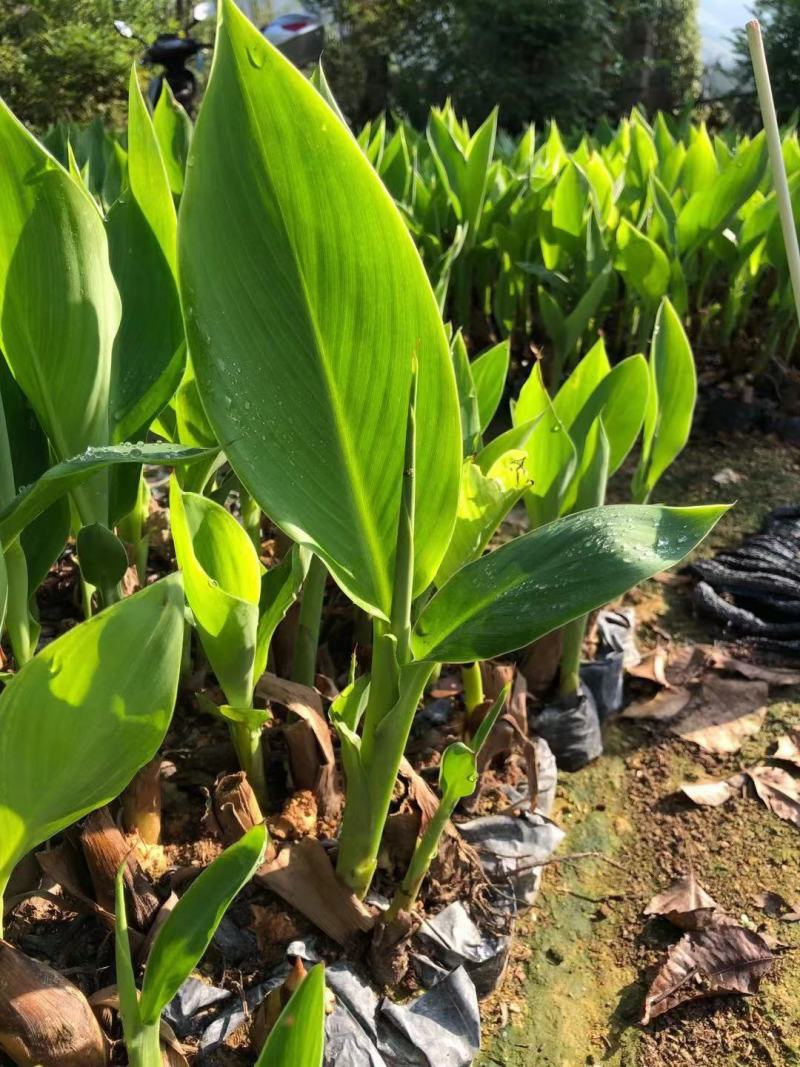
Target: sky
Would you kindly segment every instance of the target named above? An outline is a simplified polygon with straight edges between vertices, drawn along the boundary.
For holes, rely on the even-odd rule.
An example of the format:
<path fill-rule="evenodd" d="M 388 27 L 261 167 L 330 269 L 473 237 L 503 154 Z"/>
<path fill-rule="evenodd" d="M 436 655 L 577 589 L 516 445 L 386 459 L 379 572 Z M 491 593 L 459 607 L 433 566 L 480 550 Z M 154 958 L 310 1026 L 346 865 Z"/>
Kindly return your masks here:
<path fill-rule="evenodd" d="M 703 44 L 703 58 L 708 63 L 712 63 L 719 59 L 725 59 L 730 55 L 731 47 L 728 38 L 732 30 L 744 26 L 750 15 L 751 3 L 747 0 L 699 0 L 699 21 Z"/>

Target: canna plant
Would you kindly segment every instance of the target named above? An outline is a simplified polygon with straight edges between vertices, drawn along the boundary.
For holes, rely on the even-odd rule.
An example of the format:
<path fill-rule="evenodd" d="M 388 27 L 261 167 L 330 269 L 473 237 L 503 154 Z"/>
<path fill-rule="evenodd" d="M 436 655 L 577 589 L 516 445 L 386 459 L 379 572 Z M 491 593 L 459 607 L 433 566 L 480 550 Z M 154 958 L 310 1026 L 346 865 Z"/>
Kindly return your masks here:
<path fill-rule="evenodd" d="M 710 530 L 725 508 L 597 507 L 561 518 L 457 568 L 433 591 L 456 527 L 462 481 L 463 439 L 456 375 L 432 289 L 402 218 L 359 145 L 319 92 L 262 38 L 230 0 L 223 1 L 209 86 L 196 124 L 180 207 L 179 250 L 181 293 L 197 387 L 208 419 L 244 489 L 293 540 L 313 551 L 345 594 L 373 619 L 373 657 L 369 678 L 356 680 L 349 700 L 332 715 L 341 741 L 347 791 L 337 864 L 340 878 L 362 898 L 370 887 L 397 773 L 420 696 L 437 662 L 468 663 L 505 653 L 579 617 L 684 556 Z"/>
<path fill-rule="evenodd" d="M 171 525 L 177 560 L 184 576 L 186 598 L 204 650 L 229 704 L 219 707 L 205 703 L 228 722 L 238 758 L 259 800 L 267 799 L 261 735 L 270 713 L 253 708 L 254 685 L 266 668 L 271 638 L 279 622 L 296 598 L 308 568 L 307 554 L 295 545 L 281 563 L 265 574 L 249 536 L 228 510 L 208 497 L 182 490 L 173 475 L 170 487 Z"/>
<path fill-rule="evenodd" d="M 233 898 L 249 881 L 263 860 L 268 838 L 266 828 L 259 824 L 219 855 L 193 882 L 169 914 L 155 935 L 144 970 L 141 995 L 137 991 L 128 932 L 124 886 L 127 859 L 121 865 L 116 876 L 116 963 L 119 1004 L 130 1067 L 161 1067 L 160 1017 L 164 1009 L 203 956 Z"/>

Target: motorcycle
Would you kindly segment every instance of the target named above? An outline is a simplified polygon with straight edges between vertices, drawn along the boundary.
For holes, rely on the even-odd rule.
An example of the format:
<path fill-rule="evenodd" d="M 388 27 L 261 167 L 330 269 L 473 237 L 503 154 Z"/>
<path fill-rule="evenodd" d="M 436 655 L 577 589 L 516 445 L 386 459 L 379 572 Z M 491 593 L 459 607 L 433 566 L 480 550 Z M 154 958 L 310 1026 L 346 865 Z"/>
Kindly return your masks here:
<path fill-rule="evenodd" d="M 187 64 L 200 53 L 211 48 L 211 44 L 199 41 L 191 36 L 191 30 L 214 16 L 216 7 L 212 2 L 197 3 L 192 10 L 191 22 L 183 34 L 169 33 L 159 34 L 154 42 L 149 43 L 141 37 L 123 20 L 114 20 L 114 27 L 121 36 L 138 41 L 144 45 L 143 63 L 164 68 L 149 82 L 148 95 L 151 105 L 155 107 L 165 79 L 176 99 L 191 116 L 194 112 L 197 87 L 196 77 Z M 316 18 L 305 13 L 278 16 L 259 31 L 297 66 L 310 66 L 320 58 L 324 42 L 324 27 Z"/>
<path fill-rule="evenodd" d="M 193 115 L 197 86 L 196 76 L 186 64 L 205 49 L 211 48 L 210 44 L 193 39 L 188 28 L 183 34 L 169 33 L 160 33 L 151 44 L 141 37 L 123 20 L 115 19 L 114 28 L 122 37 L 139 41 L 145 49 L 142 59 L 144 64 L 163 67 L 163 71 L 150 80 L 148 95 L 151 105 L 155 107 L 162 90 L 164 80 L 166 80 L 176 99 L 189 114 Z M 209 3 L 199 3 L 192 9 L 192 20 L 190 28 L 207 20 L 213 12 L 213 5 Z"/>

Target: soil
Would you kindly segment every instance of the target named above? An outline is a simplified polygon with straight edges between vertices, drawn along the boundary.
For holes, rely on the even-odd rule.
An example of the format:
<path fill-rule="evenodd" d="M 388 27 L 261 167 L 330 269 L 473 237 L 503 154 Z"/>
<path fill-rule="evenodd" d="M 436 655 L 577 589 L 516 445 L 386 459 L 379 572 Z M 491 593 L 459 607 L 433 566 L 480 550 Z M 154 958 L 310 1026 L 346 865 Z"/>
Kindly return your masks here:
<path fill-rule="evenodd" d="M 800 1064 L 800 926 L 766 916 L 754 898 L 768 890 L 793 902 L 800 899 L 800 838 L 796 827 L 774 816 L 756 799 L 738 798 L 719 808 L 698 808 L 676 791 L 682 781 L 724 777 L 761 759 L 777 736 L 800 722 L 800 687 L 772 691 L 765 727 L 736 756 L 716 757 L 669 734 L 664 723 L 618 720 L 605 731 L 605 757 L 580 772 L 561 775 L 554 818 L 568 833 L 558 855 L 598 851 L 603 857 L 555 863 L 546 868 L 540 900 L 518 929 L 517 946 L 505 985 L 487 1004 L 487 1030 L 482 1067 L 578 1067 L 605 1063 L 619 1067 L 727 1067 Z M 652 896 L 692 870 L 717 903 L 740 923 L 777 939 L 779 960 L 755 997 L 719 997 L 678 1007 L 645 1027 L 639 1024 L 646 989 L 660 958 L 681 933 L 664 920 L 643 918 L 642 911 Z M 703 548 L 704 553 L 738 542 L 773 506 L 800 500 L 800 452 L 774 438 L 748 437 L 695 441 L 659 485 L 656 498 L 691 503 L 739 498 Z M 702 619 L 694 618 L 685 585 L 650 581 L 631 598 L 643 623 L 639 645 L 648 646 L 668 634 L 675 640 L 710 640 L 717 636 Z"/>

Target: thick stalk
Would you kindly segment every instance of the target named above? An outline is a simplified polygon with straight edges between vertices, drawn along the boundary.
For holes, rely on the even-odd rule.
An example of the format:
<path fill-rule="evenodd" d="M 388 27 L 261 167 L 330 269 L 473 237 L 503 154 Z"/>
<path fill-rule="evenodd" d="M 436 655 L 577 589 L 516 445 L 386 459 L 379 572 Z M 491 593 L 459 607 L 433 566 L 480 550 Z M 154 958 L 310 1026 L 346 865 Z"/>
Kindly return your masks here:
<path fill-rule="evenodd" d="M 438 852 L 439 842 L 459 798 L 444 796 L 440 802 L 435 813 L 418 841 L 407 872 L 400 889 L 395 893 L 390 907 L 384 914 L 382 919 L 383 923 L 390 923 L 395 919 L 400 911 L 410 911 L 416 900 L 425 876 Z"/>
<path fill-rule="evenodd" d="M 160 1042 L 160 1022 L 153 1024 L 142 1024 L 140 1029 L 130 1039 L 126 1034 L 126 1045 L 128 1056 L 129 1067 L 162 1067 L 162 1058 Z"/>
<path fill-rule="evenodd" d="M 472 716 L 475 710 L 483 704 L 485 699 L 482 677 L 479 660 L 469 664 L 463 664 L 461 670 L 464 693 L 464 701 L 468 719 Z"/>
<path fill-rule="evenodd" d="M 325 565 L 315 554 L 311 560 L 303 587 L 296 634 L 292 671 L 292 680 L 308 686 L 314 686 L 316 674 L 316 664 L 322 611 L 327 575 Z"/>
<path fill-rule="evenodd" d="M 242 724 L 230 724 L 232 739 L 241 768 L 246 772 L 248 781 L 260 804 L 265 807 L 267 799 L 267 790 L 262 743 L 262 730 L 253 730 Z"/>
<path fill-rule="evenodd" d="M 17 667 L 21 667 L 28 662 L 33 654 L 29 602 L 29 590 L 27 564 L 23 549 L 17 539 L 6 549 L 5 558 L 8 584 L 7 599 L 6 625 Z"/>
<path fill-rule="evenodd" d="M 588 618 L 585 614 L 565 625 L 563 629 L 563 649 L 560 663 L 559 684 L 559 690 L 560 696 L 565 698 L 577 695 L 580 683 L 580 667 L 582 648 Z"/>
<path fill-rule="evenodd" d="M 384 828 L 399 768 L 418 703 L 434 664 L 410 662 L 410 645 L 414 563 L 414 517 L 417 371 L 415 360 L 411 378 L 393 593 L 389 627 L 379 621 L 375 621 L 370 694 L 364 718 L 359 759 L 360 775 L 347 781 L 348 796 L 339 841 L 337 871 L 341 879 L 362 899 L 366 896 L 375 871 Z"/>

